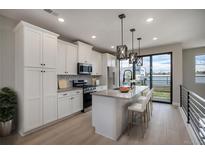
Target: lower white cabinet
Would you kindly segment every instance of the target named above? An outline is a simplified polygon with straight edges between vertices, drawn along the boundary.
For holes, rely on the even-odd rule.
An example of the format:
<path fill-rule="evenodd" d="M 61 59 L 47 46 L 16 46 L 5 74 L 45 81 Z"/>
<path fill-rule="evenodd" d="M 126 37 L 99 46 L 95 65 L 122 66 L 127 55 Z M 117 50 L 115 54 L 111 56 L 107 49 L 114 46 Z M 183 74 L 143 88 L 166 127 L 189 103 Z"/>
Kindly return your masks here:
<path fill-rule="evenodd" d="M 21 120 L 22 125 L 23 124 L 22 128 L 22 132 L 26 132 L 30 130 L 38 127 L 42 125 L 43 124 L 42 117 L 43 119 L 42 110 L 42 73 L 40 69 L 36 68 L 28 68 L 25 70 L 24 79 L 25 84 L 24 88 L 25 94 L 24 100 L 25 98 L 24 104 L 23 113 L 22 115 L 22 111 L 21 114 L 24 118 L 24 119 L 23 123 Z"/>
<path fill-rule="evenodd" d="M 63 98 L 59 98 L 58 101 L 58 119 L 65 117 L 71 114 L 72 114 L 72 106 L 71 102 L 72 104 L 71 97 L 65 97 Z"/>
<path fill-rule="evenodd" d="M 53 121 L 57 120 L 57 90 L 57 85 L 56 80 L 57 82 L 57 77 L 56 70 L 54 69 L 45 69 L 43 73 L 43 123 L 46 124 Z"/>
<path fill-rule="evenodd" d="M 81 111 L 83 108 L 83 94 L 82 90 L 74 90 L 76 91 L 63 92 L 58 94 L 58 119 L 60 119 L 64 117 L 68 116 L 74 113 Z"/>
<path fill-rule="evenodd" d="M 31 68 L 25 68 L 24 80 L 25 84 L 24 89 L 25 93 L 24 108 L 24 120 L 23 133 L 31 130 L 53 121 L 57 120 L 57 90 L 56 92 L 57 86 L 56 82 L 57 80 L 56 69 L 51 69 Z"/>

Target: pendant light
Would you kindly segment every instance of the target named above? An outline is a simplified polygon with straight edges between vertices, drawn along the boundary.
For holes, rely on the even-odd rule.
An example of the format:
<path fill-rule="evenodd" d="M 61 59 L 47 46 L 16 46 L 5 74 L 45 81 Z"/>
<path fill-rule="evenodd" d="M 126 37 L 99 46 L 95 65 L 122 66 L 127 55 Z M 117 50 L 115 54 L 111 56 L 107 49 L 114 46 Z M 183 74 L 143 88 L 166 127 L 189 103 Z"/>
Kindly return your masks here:
<path fill-rule="evenodd" d="M 126 17 L 125 14 L 120 14 L 119 17 L 121 20 L 121 45 L 118 45 L 117 48 L 117 59 L 127 59 L 127 53 L 128 55 L 127 51 L 128 52 L 127 50 L 127 46 L 123 44 L 123 19 Z"/>
<path fill-rule="evenodd" d="M 130 29 L 130 31 L 132 34 L 132 50 L 129 55 L 129 64 L 133 64 L 135 61 L 137 57 L 137 53 L 134 53 L 134 35 L 135 29 L 133 28 L 134 29 Z"/>
<path fill-rule="evenodd" d="M 137 66 L 142 66 L 143 64 L 143 57 L 140 56 L 140 42 L 142 38 L 137 38 L 137 39 L 139 42 L 139 54 L 136 59 L 136 62 Z"/>

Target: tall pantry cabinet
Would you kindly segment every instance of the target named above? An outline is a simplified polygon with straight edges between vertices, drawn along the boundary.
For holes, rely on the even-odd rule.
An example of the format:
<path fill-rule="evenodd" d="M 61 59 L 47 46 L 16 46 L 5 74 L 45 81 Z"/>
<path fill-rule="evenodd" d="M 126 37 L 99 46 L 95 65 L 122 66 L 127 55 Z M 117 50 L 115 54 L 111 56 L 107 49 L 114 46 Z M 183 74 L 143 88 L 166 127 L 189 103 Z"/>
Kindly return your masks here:
<path fill-rule="evenodd" d="M 18 95 L 18 104 L 19 127 L 18 129 L 20 134 L 23 135 L 32 130 L 36 128 L 40 127 L 57 119 L 57 73 L 56 69 L 57 45 L 57 38 L 59 35 L 28 23 L 22 21 L 14 28 L 15 36 L 15 89 Z"/>

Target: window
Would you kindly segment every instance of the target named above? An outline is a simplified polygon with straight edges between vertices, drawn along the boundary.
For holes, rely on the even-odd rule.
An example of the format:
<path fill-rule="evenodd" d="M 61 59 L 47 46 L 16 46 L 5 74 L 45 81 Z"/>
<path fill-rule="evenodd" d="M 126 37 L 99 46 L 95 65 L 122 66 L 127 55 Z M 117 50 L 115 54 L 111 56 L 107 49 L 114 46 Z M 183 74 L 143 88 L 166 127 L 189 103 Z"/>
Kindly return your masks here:
<path fill-rule="evenodd" d="M 205 55 L 199 55 L 195 56 L 195 82 L 198 83 L 205 83 Z"/>

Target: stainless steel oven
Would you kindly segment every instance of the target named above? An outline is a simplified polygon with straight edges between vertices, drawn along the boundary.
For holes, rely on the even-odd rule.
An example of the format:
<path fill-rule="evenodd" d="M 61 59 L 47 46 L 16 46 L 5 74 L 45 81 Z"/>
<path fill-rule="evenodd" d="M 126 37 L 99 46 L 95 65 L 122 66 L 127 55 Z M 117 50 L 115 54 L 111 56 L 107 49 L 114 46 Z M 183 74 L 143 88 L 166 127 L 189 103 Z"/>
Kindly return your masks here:
<path fill-rule="evenodd" d="M 92 72 L 92 65 L 90 64 L 83 63 L 79 63 L 78 62 L 77 67 L 78 74 L 85 75 L 90 75 Z"/>

